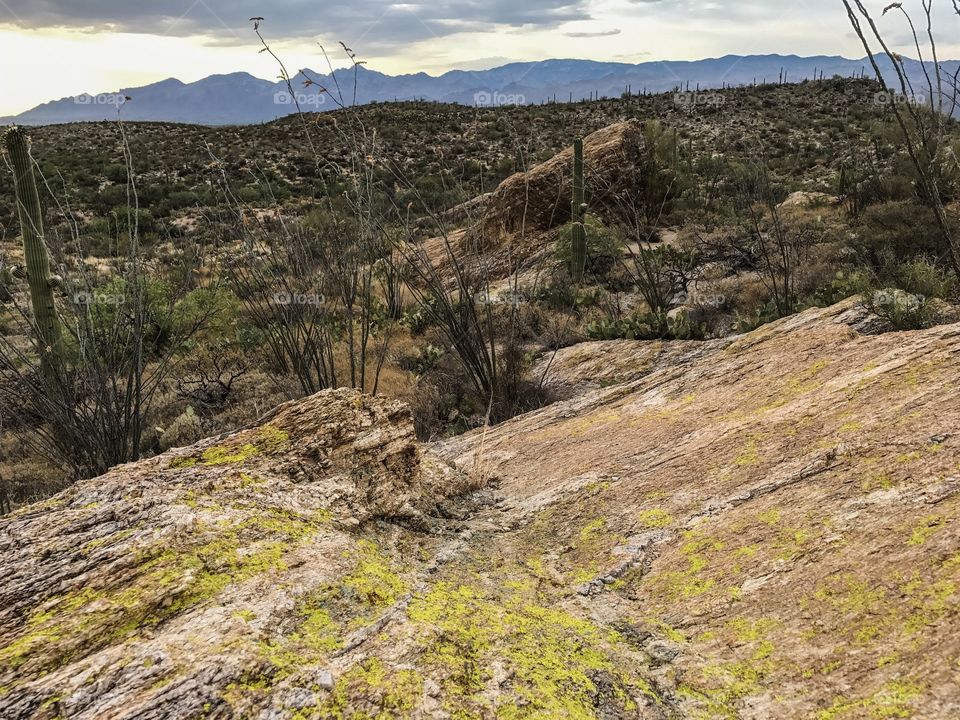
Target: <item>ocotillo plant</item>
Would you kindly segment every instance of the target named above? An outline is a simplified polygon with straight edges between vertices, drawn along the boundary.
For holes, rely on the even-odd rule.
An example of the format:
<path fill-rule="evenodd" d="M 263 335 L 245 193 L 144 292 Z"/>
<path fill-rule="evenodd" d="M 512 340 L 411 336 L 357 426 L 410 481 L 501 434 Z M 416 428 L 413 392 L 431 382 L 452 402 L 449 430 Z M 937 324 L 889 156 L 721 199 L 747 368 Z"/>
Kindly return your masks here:
<path fill-rule="evenodd" d="M 63 348 L 61 331 L 55 306 L 49 259 L 45 243 L 41 207 L 27 135 L 22 127 L 13 126 L 6 131 L 4 139 L 13 170 L 18 215 L 20 220 L 29 289 L 41 350 L 41 360 L 44 376 L 49 380 L 55 380 L 63 367 Z"/>
<path fill-rule="evenodd" d="M 584 177 L 583 142 L 581 138 L 577 138 L 574 143 L 573 194 L 571 212 L 572 233 L 571 238 L 571 276 L 577 283 L 581 280 L 585 269 L 587 256 L 587 243 L 585 226 L 586 200 Z"/>

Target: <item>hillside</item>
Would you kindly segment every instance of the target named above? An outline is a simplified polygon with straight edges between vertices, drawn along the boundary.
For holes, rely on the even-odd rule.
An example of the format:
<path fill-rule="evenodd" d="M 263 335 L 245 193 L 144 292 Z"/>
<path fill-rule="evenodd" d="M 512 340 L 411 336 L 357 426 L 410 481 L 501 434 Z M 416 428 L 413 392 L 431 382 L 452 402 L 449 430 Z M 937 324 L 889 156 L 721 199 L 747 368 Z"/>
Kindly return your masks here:
<path fill-rule="evenodd" d="M 31 129 L 30 148 L 38 170 L 41 213 L 55 278 L 52 299 L 69 334 L 62 388 L 47 393 L 29 311 L 30 289 L 10 172 L 0 172 L 0 510 L 42 499 L 111 467 L 248 425 L 272 406 L 332 387 L 352 387 L 409 403 L 418 437 L 430 441 L 508 419 L 556 399 L 549 359 L 558 350 L 591 341 L 624 339 L 706 341 L 742 333 L 800 311 L 857 296 L 883 316 L 886 328 L 919 329 L 955 320 L 957 293 L 943 232 L 921 192 L 899 129 L 875 83 L 865 80 L 824 81 L 531 107 L 477 108 L 426 103 L 385 104 L 291 118 L 263 126 L 219 128 L 159 123 L 87 123 Z M 584 138 L 588 250 L 581 281 L 571 278 L 572 140 Z M 939 170 L 948 225 L 956 222 L 960 132 L 945 122 Z"/>
<path fill-rule="evenodd" d="M 307 111 L 330 111 L 342 104 L 361 104 L 417 100 L 478 106 L 538 104 L 556 99 L 562 102 L 619 97 L 629 89 L 638 94 L 658 93 L 682 87 L 705 89 L 781 81 L 797 82 L 819 78 L 872 76 L 869 60 L 826 56 L 806 57 L 773 55 L 727 56 L 694 61 L 660 61 L 635 64 L 564 59 L 512 63 L 487 70 L 453 70 L 437 76 L 420 73 L 392 76 L 359 65 L 355 73 L 350 67 L 330 72 L 302 69 L 293 79 L 295 98 L 284 81 L 259 79 L 243 72 L 215 75 L 188 84 L 172 78 L 143 87 L 131 87 L 51 101 L 0 122 L 32 125 L 115 120 L 119 111 L 126 120 L 179 122 L 213 125 L 230 125 L 268 122 L 297 112 L 295 100 Z M 921 64 L 910 60 L 909 71 L 921 83 Z M 329 88 L 334 95 L 323 93 L 320 88 Z M 946 62 L 950 73 L 956 63 Z"/>
<path fill-rule="evenodd" d="M 960 543 L 957 422 L 960 325 L 874 336 L 857 301 L 813 309 L 739 336 L 702 343 L 596 342 L 559 351 L 552 381 L 568 398 L 495 427 L 436 444 L 419 445 L 404 407 L 348 391 L 327 392 L 278 409 L 251 428 L 128 465 L 0 520 L 0 547 L 7 561 L 0 585 L 0 705 L 9 720 L 157 718 L 495 717 L 656 718 L 954 718 L 958 716 Z"/>
<path fill-rule="evenodd" d="M 122 131 L 116 122 L 82 123 L 43 127 L 33 130 L 34 154 L 60 203 L 68 199 L 73 210 L 103 214 L 126 204 L 126 179 L 123 143 L 128 141 L 139 192 L 139 203 L 159 225 L 151 230 L 160 236 L 181 234 L 179 217 L 228 203 L 224 183 L 239 200 L 253 207 L 270 207 L 293 200 L 315 201 L 335 186 L 338 168 L 348 166 L 351 149 L 339 129 L 353 117 L 376 134 L 377 180 L 394 189 L 398 202 L 415 201 L 437 212 L 492 190 L 514 171 L 546 161 L 571 144 L 573 138 L 626 119 L 656 120 L 677 132 L 678 153 L 704 186 L 726 182 L 730 166 L 762 157 L 791 190 L 835 191 L 842 166 L 862 164 L 879 149 L 879 163 L 889 163 L 901 149 L 892 137 L 886 103 L 877 101 L 878 87 L 870 81 L 833 80 L 781 86 L 773 85 L 676 95 L 671 93 L 589 102 L 523 107 L 475 108 L 436 103 L 391 103 L 360 107 L 347 116 L 343 111 L 307 115 L 306 129 L 299 118 L 288 118 L 264 125 L 219 128 L 165 123 L 126 122 Z M 4 173 L 0 177 L 0 224 L 11 226 L 12 190 L 10 178 Z"/>

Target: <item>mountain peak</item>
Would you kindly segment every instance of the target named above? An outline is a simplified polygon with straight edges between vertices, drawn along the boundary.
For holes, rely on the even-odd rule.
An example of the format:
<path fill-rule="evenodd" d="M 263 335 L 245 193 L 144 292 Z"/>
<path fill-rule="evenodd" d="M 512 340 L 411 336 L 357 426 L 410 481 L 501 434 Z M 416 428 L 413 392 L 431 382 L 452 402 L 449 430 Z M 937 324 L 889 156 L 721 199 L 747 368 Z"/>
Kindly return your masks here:
<path fill-rule="evenodd" d="M 332 74 L 303 68 L 292 79 L 295 91 L 306 99 L 319 97 L 319 90 L 302 81 L 307 77 L 319 85 L 338 84 L 346 95 L 345 79 L 349 78 L 349 93 L 352 98 L 355 83 L 357 104 L 420 99 L 469 105 L 542 102 L 546 97 L 577 101 L 591 98 L 620 96 L 628 86 L 635 91 L 664 92 L 691 81 L 703 88 L 749 84 L 762 79 L 778 78 L 782 69 L 791 81 L 800 81 L 825 71 L 829 75 L 861 75 L 865 61 L 834 57 L 801 58 L 794 55 L 727 56 L 693 61 L 658 61 L 635 64 L 567 58 L 508 63 L 488 70 L 472 71 L 452 70 L 436 77 L 423 72 L 392 76 L 363 65 L 338 68 Z M 143 87 L 121 90 L 137 100 L 123 111 L 128 120 L 153 120 L 215 125 L 266 122 L 294 112 L 297 106 L 289 99 L 285 81 L 261 79 L 244 72 L 217 74 L 187 84 L 173 77 Z M 115 108 L 106 103 L 75 103 L 72 97 L 44 104 L 7 120 L 29 125 L 40 125 L 116 118 Z M 319 110 L 332 109 L 334 104 L 316 105 L 307 100 L 306 105 Z M 958 63 L 947 63 L 952 73 Z"/>

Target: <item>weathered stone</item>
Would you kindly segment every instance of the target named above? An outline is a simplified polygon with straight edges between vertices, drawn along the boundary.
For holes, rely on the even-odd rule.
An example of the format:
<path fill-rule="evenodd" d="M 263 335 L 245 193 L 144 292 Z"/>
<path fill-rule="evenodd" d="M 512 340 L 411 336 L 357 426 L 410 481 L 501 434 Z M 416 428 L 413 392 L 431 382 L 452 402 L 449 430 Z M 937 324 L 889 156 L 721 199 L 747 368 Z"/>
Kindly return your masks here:
<path fill-rule="evenodd" d="M 553 366 L 568 399 L 489 429 L 422 448 L 415 442 L 408 411 L 396 404 L 341 390 L 281 408 L 255 427 L 120 469 L 0 520 L 0 718 L 15 720 L 157 720 L 174 718 L 483 717 L 707 718 L 913 717 L 946 720 L 960 717 L 956 660 L 960 655 L 960 443 L 959 326 L 872 336 L 859 333 L 852 301 L 827 310 L 812 310 L 731 340 L 703 343 L 601 343 L 560 351 Z M 499 483 L 494 493 L 470 474 L 477 466 Z"/>

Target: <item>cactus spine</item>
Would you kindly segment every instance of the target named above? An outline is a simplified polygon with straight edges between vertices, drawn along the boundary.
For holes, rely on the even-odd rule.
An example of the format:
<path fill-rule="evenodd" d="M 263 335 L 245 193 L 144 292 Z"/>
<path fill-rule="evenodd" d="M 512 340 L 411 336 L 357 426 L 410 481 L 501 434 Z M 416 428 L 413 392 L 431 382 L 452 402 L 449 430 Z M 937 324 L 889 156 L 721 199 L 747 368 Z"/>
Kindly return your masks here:
<path fill-rule="evenodd" d="M 13 169 L 18 215 L 20 220 L 28 282 L 38 337 L 42 346 L 41 364 L 45 379 L 55 380 L 63 368 L 63 347 L 61 330 L 55 306 L 49 259 L 45 243 L 41 207 L 27 136 L 23 128 L 14 126 L 7 130 L 4 137 L 7 150 Z"/>
<path fill-rule="evenodd" d="M 584 223 L 586 210 L 586 195 L 584 177 L 583 142 L 581 138 L 577 138 L 574 143 L 573 194 L 571 212 L 572 231 L 571 240 L 571 275 L 574 281 L 578 282 L 582 279 L 586 264 L 587 254 L 587 245 L 586 232 Z"/>

